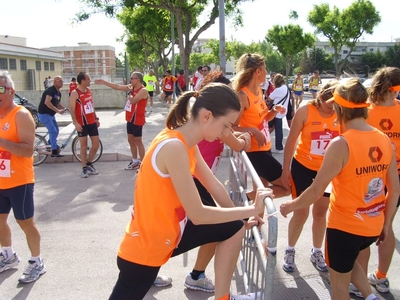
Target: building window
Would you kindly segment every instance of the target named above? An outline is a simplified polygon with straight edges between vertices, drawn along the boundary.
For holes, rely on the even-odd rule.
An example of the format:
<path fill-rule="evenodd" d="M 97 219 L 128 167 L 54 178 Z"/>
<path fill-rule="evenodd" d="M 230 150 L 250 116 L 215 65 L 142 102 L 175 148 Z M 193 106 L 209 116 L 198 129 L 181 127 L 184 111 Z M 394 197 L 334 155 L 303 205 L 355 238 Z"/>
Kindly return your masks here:
<path fill-rule="evenodd" d="M 16 59 L 11 59 L 10 57 L 9 62 L 10 70 L 17 70 L 17 68 Z"/>
<path fill-rule="evenodd" d="M 49 71 L 49 62 L 44 62 L 44 69 L 45 71 Z"/>
<path fill-rule="evenodd" d="M 348 52 L 348 50 L 343 50 L 343 54 L 347 54 Z"/>
<path fill-rule="evenodd" d="M 50 71 L 55 71 L 55 67 L 54 62 L 50 62 Z"/>
<path fill-rule="evenodd" d="M 26 71 L 27 69 L 27 62 L 26 60 L 22 60 L 21 58 L 20 63 L 20 68 L 22 71 Z"/>
<path fill-rule="evenodd" d="M 370 48 L 370 52 L 373 52 L 375 50 L 372 48 Z"/>
<path fill-rule="evenodd" d="M 0 69 L 7 70 L 8 70 L 8 62 L 7 58 L 0 58 Z"/>
<path fill-rule="evenodd" d="M 36 66 L 36 71 L 41 71 L 41 61 L 37 61 L 35 62 Z"/>

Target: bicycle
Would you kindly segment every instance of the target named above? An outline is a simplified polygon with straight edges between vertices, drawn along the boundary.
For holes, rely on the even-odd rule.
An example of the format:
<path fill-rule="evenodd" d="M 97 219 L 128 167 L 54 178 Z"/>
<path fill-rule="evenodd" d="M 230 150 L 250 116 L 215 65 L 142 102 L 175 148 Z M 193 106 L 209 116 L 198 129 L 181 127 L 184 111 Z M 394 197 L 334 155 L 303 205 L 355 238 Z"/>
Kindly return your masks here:
<path fill-rule="evenodd" d="M 43 163 L 52 152 L 51 146 L 47 140 L 48 132 L 46 132 L 45 135 L 41 135 L 35 132 L 35 139 L 33 157 L 33 165 L 37 166 Z M 81 163 L 80 154 L 81 149 L 80 144 L 80 140 L 77 134 L 72 141 L 72 152 L 75 158 Z M 99 140 L 99 147 L 95 156 L 93 160 L 93 163 L 98 161 L 102 155 L 103 151 L 103 146 L 101 140 Z M 73 136 L 77 133 L 75 128 L 65 141 L 60 147 L 60 153 L 66 147 Z M 92 146 L 90 137 L 88 138 L 87 147 L 86 151 L 89 152 Z"/>

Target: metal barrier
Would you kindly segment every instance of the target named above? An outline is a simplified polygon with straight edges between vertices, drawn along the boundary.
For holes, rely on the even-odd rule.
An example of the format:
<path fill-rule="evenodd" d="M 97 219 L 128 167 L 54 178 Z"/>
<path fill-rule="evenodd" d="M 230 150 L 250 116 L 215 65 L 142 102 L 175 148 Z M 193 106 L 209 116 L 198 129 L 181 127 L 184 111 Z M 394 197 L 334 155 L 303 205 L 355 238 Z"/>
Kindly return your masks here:
<path fill-rule="evenodd" d="M 277 238 L 278 227 L 277 224 L 276 209 L 271 198 L 267 197 L 264 200 L 267 219 L 265 223 L 261 228 L 261 237 L 259 230 L 256 226 L 246 232 L 239 258 L 243 274 L 244 285 L 247 293 L 254 292 L 263 300 L 272 299 L 272 292 L 274 280 L 274 271 L 276 264 Z M 232 200 L 236 206 L 250 206 L 246 193 L 249 178 L 257 187 L 264 187 L 263 184 L 252 165 L 245 152 L 233 152 L 231 149 L 229 157 L 230 161 L 230 193 Z"/>

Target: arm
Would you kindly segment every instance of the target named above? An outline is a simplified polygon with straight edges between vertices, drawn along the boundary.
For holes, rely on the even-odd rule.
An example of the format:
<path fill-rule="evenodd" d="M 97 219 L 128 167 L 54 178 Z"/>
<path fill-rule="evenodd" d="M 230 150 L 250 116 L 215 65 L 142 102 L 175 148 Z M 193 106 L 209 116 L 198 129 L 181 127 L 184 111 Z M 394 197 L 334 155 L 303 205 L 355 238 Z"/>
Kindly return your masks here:
<path fill-rule="evenodd" d="M 286 187 L 289 187 L 291 174 L 290 169 L 290 165 L 293 155 L 297 140 L 303 128 L 308 116 L 308 110 L 307 106 L 304 106 L 300 108 L 299 107 L 298 111 L 294 117 L 291 126 L 286 142 L 284 149 L 283 161 L 282 168 L 282 173 L 281 178 Z"/>
<path fill-rule="evenodd" d="M 337 137 L 331 141 L 326 151 L 322 165 L 310 187 L 309 187 L 298 197 L 292 201 L 287 201 L 282 204 L 280 208 L 281 214 L 285 217 L 292 211 L 308 207 L 319 199 L 320 199 L 328 185 L 337 174 L 339 174 L 343 167 L 347 162 L 349 153 L 346 141 L 341 137 Z"/>
<path fill-rule="evenodd" d="M 170 175 L 174 187 L 182 205 L 190 218 L 194 224 L 213 224 L 248 218 L 262 212 L 264 209 L 263 201 L 257 201 L 267 195 L 270 196 L 272 192 L 261 192 L 256 199 L 255 204 L 247 207 L 231 207 L 227 208 L 204 206 L 202 203 L 194 183 L 190 170 L 188 154 L 184 145 L 180 141 L 166 143 L 162 148 L 157 155 L 156 161 L 158 168 L 164 173 Z M 196 166 L 196 176 L 199 176 L 206 188 L 215 184 L 215 187 L 212 187 L 212 192 L 219 190 L 217 180 L 213 175 L 202 159 L 198 160 L 199 167 Z M 180 164 L 176 164 L 176 157 L 181 157 Z M 226 194 L 224 203 L 228 201 L 229 197 L 225 191 Z M 217 191 L 216 197 L 221 198 L 221 194 Z M 199 151 L 197 150 L 196 158 L 200 156 Z M 208 176 L 211 177 L 204 181 L 204 178 Z M 201 167 L 202 162 L 205 166 Z"/>
<path fill-rule="evenodd" d="M 58 107 L 56 107 L 52 104 L 51 99 L 52 101 L 52 96 L 48 95 L 46 95 L 44 103 L 46 106 L 57 113 L 61 114 L 65 111 L 62 106 L 62 104 L 60 108 L 60 104 L 59 102 Z"/>
<path fill-rule="evenodd" d="M 228 136 L 221 136 L 220 139 L 222 141 L 226 144 L 233 150 L 237 152 L 239 152 L 243 150 L 246 151 L 250 148 L 251 141 L 251 137 L 249 133 L 247 132 L 244 133 L 240 132 L 230 132 Z"/>
<path fill-rule="evenodd" d="M 75 89 L 71 94 L 69 100 L 70 111 L 72 120 L 73 123 L 77 132 L 81 132 L 82 131 L 82 127 L 81 126 L 77 121 L 75 113 L 76 101 L 79 97 Z"/>
<path fill-rule="evenodd" d="M 35 136 L 35 127 L 33 119 L 30 112 L 22 110 L 16 114 L 16 121 L 17 131 L 19 142 L 13 142 L 4 138 L 0 138 L 0 147 L 4 149 L 17 156 L 28 157 L 32 157 L 33 153 L 34 142 Z"/>
<path fill-rule="evenodd" d="M 386 207 L 384 211 L 385 220 L 382 231 L 376 243 L 377 246 L 382 243 L 386 238 L 388 234 L 389 229 L 392 225 L 395 213 L 397 209 L 396 208 L 399 196 L 400 189 L 399 184 L 399 179 L 397 170 L 396 159 L 396 155 L 394 151 L 393 152 L 392 159 L 387 171 L 386 184 L 387 191 L 386 196 Z"/>
<path fill-rule="evenodd" d="M 140 90 L 134 97 L 130 94 L 128 97 L 129 100 L 131 104 L 135 104 L 139 102 L 139 101 L 148 97 L 148 91 L 144 88 Z"/>
<path fill-rule="evenodd" d="M 122 85 L 114 83 L 112 83 L 102 79 L 96 79 L 94 84 L 105 85 L 113 89 L 118 90 L 124 91 L 127 92 L 131 89 L 129 85 Z"/>

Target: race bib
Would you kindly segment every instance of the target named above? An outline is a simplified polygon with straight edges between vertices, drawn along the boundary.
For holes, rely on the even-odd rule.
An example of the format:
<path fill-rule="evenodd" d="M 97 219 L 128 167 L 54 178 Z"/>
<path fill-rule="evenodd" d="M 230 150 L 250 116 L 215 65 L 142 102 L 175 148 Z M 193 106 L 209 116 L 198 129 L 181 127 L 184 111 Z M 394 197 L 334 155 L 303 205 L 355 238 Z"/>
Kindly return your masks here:
<path fill-rule="evenodd" d="M 151 80 L 149 80 L 148 83 L 149 86 L 153 86 L 156 84 Z"/>
<path fill-rule="evenodd" d="M 302 88 L 302 86 L 300 85 L 296 85 L 296 89 L 299 90 L 303 89 Z"/>
<path fill-rule="evenodd" d="M 311 146 L 310 153 L 314 155 L 323 156 L 324 156 L 327 147 L 332 139 L 338 135 L 338 132 L 336 131 L 329 132 L 325 131 L 321 131 L 319 132 L 312 132 L 311 135 Z"/>
<path fill-rule="evenodd" d="M 130 112 L 132 111 L 132 105 L 130 101 L 128 100 L 127 100 L 124 110 Z"/>
<path fill-rule="evenodd" d="M 311 89 L 316 90 L 318 90 L 318 85 L 312 85 Z"/>
<path fill-rule="evenodd" d="M 87 114 L 94 113 L 94 109 L 93 102 L 91 101 L 86 103 L 85 102 L 84 108 L 85 114 Z"/>
<path fill-rule="evenodd" d="M 0 177 L 10 178 L 11 176 L 10 166 L 11 164 L 11 153 L 7 151 L 0 151 Z"/>
<path fill-rule="evenodd" d="M 172 87 L 169 83 L 165 85 L 165 88 L 168 89 L 172 89 Z"/>
<path fill-rule="evenodd" d="M 269 143 L 271 139 L 270 140 L 270 135 L 269 131 L 268 122 L 264 120 L 262 120 L 264 121 L 260 124 L 258 129 L 261 131 L 266 138 L 266 143 Z"/>

